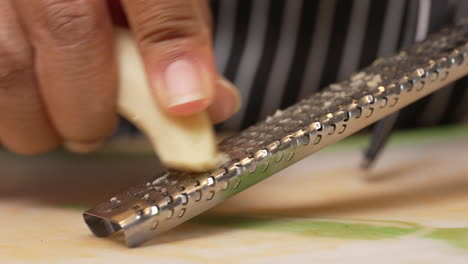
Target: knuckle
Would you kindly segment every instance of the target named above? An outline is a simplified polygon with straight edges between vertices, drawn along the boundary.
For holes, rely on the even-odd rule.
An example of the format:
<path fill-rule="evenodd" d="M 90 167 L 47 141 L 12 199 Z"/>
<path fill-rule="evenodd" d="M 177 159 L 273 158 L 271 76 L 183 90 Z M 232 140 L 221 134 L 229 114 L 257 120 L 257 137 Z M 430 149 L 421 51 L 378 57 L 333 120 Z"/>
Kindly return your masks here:
<path fill-rule="evenodd" d="M 86 143 L 93 142 L 100 142 L 112 134 L 116 126 L 117 122 L 115 115 L 115 113 L 99 111 L 98 113 L 94 112 L 90 112 L 85 116 L 81 115 L 79 116 L 80 120 L 74 121 L 69 121 L 63 119 L 57 123 L 57 128 L 59 132 L 66 141 L 71 142 L 82 142 Z M 72 117 L 72 114 L 68 115 Z M 89 111 L 89 108 L 86 109 Z"/>
<path fill-rule="evenodd" d="M 23 155 L 34 155 L 44 153 L 49 151 L 57 147 L 62 140 L 50 131 L 44 130 L 43 124 L 35 124 L 40 128 L 32 132 L 29 126 L 18 126 L 12 125 L 13 128 L 6 133 L 3 133 L 1 138 L 3 146 L 15 153 Z M 2 132 L 6 132 L 5 128 Z"/>
<path fill-rule="evenodd" d="M 32 57 L 28 56 L 28 52 L 23 51 L 15 48 L 10 48 L 0 47 L 0 88 L 8 88 L 13 85 L 17 81 L 21 79 L 26 74 L 33 70 L 33 64 Z"/>
<path fill-rule="evenodd" d="M 161 1 L 161 3 L 145 10 L 136 19 L 136 33 L 138 38 L 143 45 L 169 42 L 173 44 L 179 42 L 187 41 L 196 38 L 209 36 L 209 32 L 207 27 L 200 23 L 197 15 L 189 5 L 180 5 L 172 4 L 177 1 Z"/>
<path fill-rule="evenodd" d="M 38 34 L 40 39 L 44 38 L 50 41 L 52 41 L 59 46 L 71 46 L 79 44 L 88 39 L 92 38 L 97 33 L 96 29 L 100 22 L 99 16 L 95 11 L 95 0 L 46 0 L 42 13 L 41 25 L 40 25 Z"/>

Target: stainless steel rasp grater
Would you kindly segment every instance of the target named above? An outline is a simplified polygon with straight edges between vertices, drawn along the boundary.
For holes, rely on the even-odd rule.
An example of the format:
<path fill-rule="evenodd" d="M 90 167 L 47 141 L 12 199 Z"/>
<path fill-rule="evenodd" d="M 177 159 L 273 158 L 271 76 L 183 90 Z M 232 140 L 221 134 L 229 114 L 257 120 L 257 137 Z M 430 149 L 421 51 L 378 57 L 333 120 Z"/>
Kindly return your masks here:
<path fill-rule="evenodd" d="M 219 143 L 219 149 L 228 156 L 229 160 L 217 169 L 206 173 L 192 173 L 170 170 L 148 182 L 123 192 L 85 212 L 84 217 L 86 223 L 94 234 L 100 237 L 106 237 L 120 231 L 124 234 L 127 246 L 134 247 L 184 222 L 309 155 L 348 136 L 378 120 L 468 74 L 468 24 L 460 24 L 443 30 L 389 58 L 378 59 L 370 66 L 355 74 L 347 80 L 329 86 L 322 91 L 258 123 Z"/>

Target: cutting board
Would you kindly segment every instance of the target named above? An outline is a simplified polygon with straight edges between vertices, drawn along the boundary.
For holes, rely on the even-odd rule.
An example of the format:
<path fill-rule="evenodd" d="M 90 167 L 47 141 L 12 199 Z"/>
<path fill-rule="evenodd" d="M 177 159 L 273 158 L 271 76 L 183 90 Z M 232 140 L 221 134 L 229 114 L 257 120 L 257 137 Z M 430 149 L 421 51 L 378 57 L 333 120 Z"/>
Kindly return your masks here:
<path fill-rule="evenodd" d="M 464 263 L 468 263 L 468 127 L 458 127 L 439 130 L 409 132 L 397 135 L 371 171 L 359 170 L 362 149 L 366 143 L 365 138 L 356 138 L 346 141 L 314 155 L 236 196 L 215 208 L 138 248 L 127 249 L 119 235 L 106 240 L 95 237 L 87 230 L 81 215 L 83 211 L 129 186 L 147 180 L 159 168 L 145 142 L 130 140 L 111 143 L 103 151 L 87 156 L 76 156 L 60 152 L 32 158 L 21 157 L 2 152 L 0 156 L 0 263 L 249 263 Z"/>

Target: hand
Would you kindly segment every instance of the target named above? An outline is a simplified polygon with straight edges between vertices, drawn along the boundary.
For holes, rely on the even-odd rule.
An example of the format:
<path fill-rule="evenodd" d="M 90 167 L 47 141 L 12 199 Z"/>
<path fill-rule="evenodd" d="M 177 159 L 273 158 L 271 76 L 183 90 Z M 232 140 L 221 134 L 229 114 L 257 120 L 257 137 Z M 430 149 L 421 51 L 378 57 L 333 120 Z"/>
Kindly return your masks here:
<path fill-rule="evenodd" d="M 124 13 L 137 40 L 146 69 L 147 76 L 158 104 L 171 115 L 190 115 L 207 109 L 214 123 L 225 120 L 238 109 L 239 98 L 235 89 L 216 72 L 212 50 L 210 17 L 207 0 L 122 0 L 121 9 L 118 0 L 110 0 L 110 9 L 105 0 L 3 0 L 0 4 L 0 142 L 12 151 L 23 154 L 34 154 L 44 152 L 63 144 L 71 150 L 78 152 L 86 152 L 97 148 L 114 129 L 117 121 L 116 106 L 116 68 L 113 50 L 113 19 Z"/>

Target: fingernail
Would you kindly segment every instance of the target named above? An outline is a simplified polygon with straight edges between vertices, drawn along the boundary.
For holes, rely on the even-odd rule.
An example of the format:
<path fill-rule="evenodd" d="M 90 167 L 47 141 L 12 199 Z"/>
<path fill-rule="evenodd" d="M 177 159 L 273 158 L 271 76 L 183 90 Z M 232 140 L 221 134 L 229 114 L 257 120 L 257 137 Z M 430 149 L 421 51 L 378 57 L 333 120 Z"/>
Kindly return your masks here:
<path fill-rule="evenodd" d="M 69 141 L 64 143 L 64 147 L 70 151 L 75 153 L 79 153 L 83 154 L 88 153 L 95 150 L 100 147 L 103 143 L 103 141 L 89 142 L 83 142 Z"/>
<path fill-rule="evenodd" d="M 178 60 L 170 64 L 166 69 L 164 75 L 164 82 L 163 87 L 160 87 L 165 95 L 164 97 L 167 101 L 167 107 L 172 108 L 185 105 L 194 102 L 199 102 L 204 103 L 206 96 L 204 86 L 207 85 L 205 76 L 203 70 L 192 62 L 183 58 L 182 60 Z"/>

